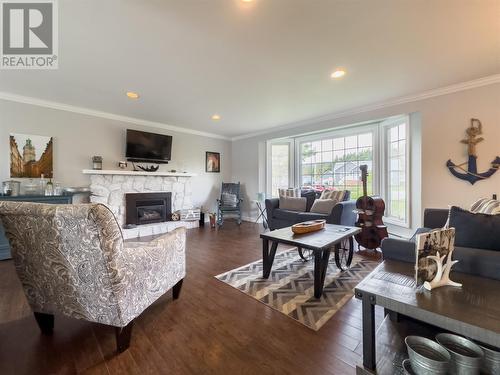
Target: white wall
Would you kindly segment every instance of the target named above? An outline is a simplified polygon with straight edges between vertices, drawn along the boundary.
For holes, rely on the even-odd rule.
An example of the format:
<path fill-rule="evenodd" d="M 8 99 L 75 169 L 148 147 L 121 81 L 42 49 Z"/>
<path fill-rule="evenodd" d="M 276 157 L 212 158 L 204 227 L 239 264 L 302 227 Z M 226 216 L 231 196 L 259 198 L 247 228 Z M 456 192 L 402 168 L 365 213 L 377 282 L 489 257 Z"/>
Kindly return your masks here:
<path fill-rule="evenodd" d="M 104 168 L 115 169 L 117 161 L 124 159 L 125 129 L 130 128 L 173 135 L 172 163 L 160 168 L 165 169 L 184 169 L 199 175 L 193 178 L 194 195 L 193 200 L 195 204 L 213 208 L 222 180 L 241 181 L 245 200 L 244 204 L 245 216 L 256 217 L 256 211 L 250 202 L 258 192 L 265 190 L 265 140 L 284 137 L 407 113 L 412 113 L 421 127 L 422 147 L 421 163 L 422 177 L 412 181 L 416 201 L 413 206 L 415 211 L 420 211 L 427 207 L 445 207 L 450 204 L 469 205 L 476 199 L 496 193 L 500 194 L 500 172 L 487 180 L 471 185 L 452 176 L 444 165 L 449 158 L 458 163 L 467 160 L 466 147 L 460 142 L 472 116 L 482 121 L 485 141 L 478 145 L 478 167 L 480 171 L 486 170 L 494 157 L 500 154 L 500 83 L 486 86 L 346 117 L 304 125 L 232 142 L 222 140 L 123 123 L 111 120 L 24 104 L 0 100 L 0 182 L 9 178 L 8 134 L 12 132 L 54 136 L 54 166 L 55 180 L 66 186 L 80 186 L 89 184 L 89 178 L 81 173 L 82 169 L 89 168 L 91 155 L 102 155 L 104 159 Z M 205 151 L 217 151 L 221 153 L 221 174 L 208 174 L 204 172 Z M 413 227 L 419 226 L 421 222 L 414 222 Z M 414 144 L 414 149 L 419 149 L 420 145 Z"/>
<path fill-rule="evenodd" d="M 337 119 L 304 125 L 232 142 L 232 172 L 233 180 L 240 180 L 244 186 L 245 198 L 245 216 L 255 216 L 256 212 L 248 201 L 255 198 L 258 191 L 263 191 L 262 175 L 258 172 L 264 156 L 258 154 L 266 140 L 321 130 L 408 113 L 414 113 L 421 127 L 422 145 L 421 167 L 422 173 L 419 186 L 418 176 L 412 183 L 417 199 L 422 204 L 415 204 L 414 210 L 422 210 L 428 207 L 446 207 L 451 204 L 467 207 L 475 200 L 481 197 L 490 196 L 494 193 L 500 194 L 500 172 L 485 181 L 480 181 L 473 185 L 452 176 L 445 165 L 448 158 L 459 164 L 467 160 L 466 147 L 459 141 L 465 137 L 465 130 L 469 125 L 470 117 L 482 120 L 484 141 L 478 145 L 478 170 L 483 171 L 488 169 L 495 156 L 500 155 L 500 83 L 432 98 L 394 106 Z M 422 223 L 414 222 L 412 227 L 417 227 Z M 415 143 L 417 149 L 421 146 Z M 417 192 L 421 187 L 421 193 Z"/>
<path fill-rule="evenodd" d="M 54 136 L 54 181 L 60 182 L 65 186 L 89 186 L 89 177 L 81 173 L 82 169 L 91 168 L 91 156 L 100 155 L 104 158 L 103 169 L 118 169 L 117 162 L 125 159 L 125 129 L 129 128 L 157 133 L 173 135 L 172 163 L 159 167 L 164 170 L 177 169 L 199 174 L 192 178 L 193 188 L 193 203 L 211 209 L 215 209 L 215 200 L 220 192 L 220 185 L 223 180 L 229 181 L 231 177 L 231 147 L 229 141 L 176 132 L 158 128 L 152 128 L 106 119 L 9 101 L 0 100 L 0 182 L 10 178 L 9 165 L 9 133 L 17 133 Z M 221 152 L 221 173 L 205 173 L 205 155 L 206 151 Z"/>

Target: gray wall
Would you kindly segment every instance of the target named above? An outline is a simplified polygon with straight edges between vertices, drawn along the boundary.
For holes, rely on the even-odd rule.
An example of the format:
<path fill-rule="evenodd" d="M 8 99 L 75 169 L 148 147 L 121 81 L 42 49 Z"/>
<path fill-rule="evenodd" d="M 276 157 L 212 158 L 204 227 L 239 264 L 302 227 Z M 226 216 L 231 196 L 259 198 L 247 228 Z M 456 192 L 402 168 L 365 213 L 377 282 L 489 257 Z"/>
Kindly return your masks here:
<path fill-rule="evenodd" d="M 102 155 L 104 160 L 103 169 L 118 169 L 117 162 L 124 159 L 125 151 L 125 129 L 128 128 L 172 135 L 173 139 L 172 160 L 171 164 L 160 166 L 162 170 L 177 169 L 199 174 L 192 178 L 193 186 L 193 203 L 214 210 L 215 200 L 219 193 L 222 180 L 231 180 L 231 149 L 230 142 L 225 140 L 175 132 L 159 128 L 147 127 L 101 118 L 26 104 L 0 100 L 0 182 L 10 178 L 9 163 L 9 133 L 18 133 L 50 136 L 54 136 L 54 180 L 60 182 L 65 186 L 89 186 L 89 177 L 82 174 L 82 170 L 91 168 L 91 155 Z M 221 152 L 221 173 L 205 173 L 205 155 L 206 151 Z"/>
<path fill-rule="evenodd" d="M 450 158 L 458 164 L 467 160 L 466 147 L 459 141 L 465 137 L 465 130 L 469 125 L 470 117 L 479 118 L 482 122 L 485 141 L 478 145 L 478 167 L 480 171 L 488 169 L 492 160 L 500 153 L 500 83 L 491 85 L 372 111 L 327 121 L 317 122 L 281 130 L 249 138 L 239 140 L 232 142 L 232 174 L 234 180 L 239 180 L 244 184 L 245 198 L 245 216 L 255 217 L 257 211 L 248 201 L 255 198 L 258 191 L 265 191 L 265 176 L 258 172 L 265 159 L 265 140 L 285 137 L 367 121 L 379 119 L 401 114 L 412 113 L 413 123 L 421 127 L 421 146 L 418 139 L 412 146 L 413 154 L 421 148 L 421 173 L 418 165 L 413 169 L 412 186 L 415 201 L 411 210 L 420 213 L 425 207 L 445 207 L 452 205 L 468 206 L 475 200 L 481 197 L 488 197 L 495 193 L 500 194 L 500 172 L 487 180 L 478 182 L 473 186 L 452 176 L 444 164 Z M 420 226 L 420 220 L 414 218 L 413 227 Z"/>

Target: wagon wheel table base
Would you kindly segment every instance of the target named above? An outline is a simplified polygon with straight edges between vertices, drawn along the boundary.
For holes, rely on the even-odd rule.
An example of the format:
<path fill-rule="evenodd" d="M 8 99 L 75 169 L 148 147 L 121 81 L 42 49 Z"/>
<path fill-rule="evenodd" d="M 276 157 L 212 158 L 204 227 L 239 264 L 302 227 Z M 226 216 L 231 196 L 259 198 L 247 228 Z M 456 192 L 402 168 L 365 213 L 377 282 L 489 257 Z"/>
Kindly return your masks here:
<path fill-rule="evenodd" d="M 298 235 L 293 233 L 290 227 L 285 228 L 261 234 L 260 236 L 263 242 L 263 276 L 265 279 L 269 278 L 277 248 L 279 243 L 296 246 L 302 259 L 307 260 L 311 252 L 314 259 L 314 294 L 315 298 L 320 298 L 322 294 L 331 250 L 334 250 L 335 261 L 337 266 L 340 270 L 345 270 L 350 266 L 353 255 L 353 236 L 361 231 L 359 228 L 329 224 L 326 224 L 324 229 L 314 232 Z"/>

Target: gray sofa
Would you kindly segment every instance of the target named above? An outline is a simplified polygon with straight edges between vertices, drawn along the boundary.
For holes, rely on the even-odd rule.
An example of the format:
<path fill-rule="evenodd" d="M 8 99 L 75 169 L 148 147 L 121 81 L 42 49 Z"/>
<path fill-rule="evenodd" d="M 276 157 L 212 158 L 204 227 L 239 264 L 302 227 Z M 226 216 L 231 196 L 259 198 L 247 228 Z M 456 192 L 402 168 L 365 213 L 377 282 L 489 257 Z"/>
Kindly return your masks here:
<path fill-rule="evenodd" d="M 290 226 L 294 224 L 310 220 L 325 219 L 327 223 L 351 226 L 354 226 L 357 215 L 354 213 L 356 201 L 350 199 L 350 193 L 346 195 L 345 201 L 340 202 L 334 206 L 330 214 L 311 213 L 310 210 L 316 197 L 315 191 L 302 191 L 301 196 L 306 198 L 306 212 L 301 212 L 282 209 L 279 208 L 279 198 L 265 199 L 267 218 L 270 230 L 278 229 Z"/>
<path fill-rule="evenodd" d="M 455 249 L 452 257 L 460 261 L 453 267 L 454 271 L 462 272 L 479 276 L 500 280 L 500 215 L 473 214 L 452 206 L 450 214 L 450 227 L 456 227 Z M 426 209 L 424 215 L 424 228 L 420 228 L 410 240 L 404 240 L 388 238 L 383 241 L 381 247 L 384 259 L 388 259 L 414 263 L 415 259 L 416 234 L 443 227 L 448 219 L 449 209 Z"/>

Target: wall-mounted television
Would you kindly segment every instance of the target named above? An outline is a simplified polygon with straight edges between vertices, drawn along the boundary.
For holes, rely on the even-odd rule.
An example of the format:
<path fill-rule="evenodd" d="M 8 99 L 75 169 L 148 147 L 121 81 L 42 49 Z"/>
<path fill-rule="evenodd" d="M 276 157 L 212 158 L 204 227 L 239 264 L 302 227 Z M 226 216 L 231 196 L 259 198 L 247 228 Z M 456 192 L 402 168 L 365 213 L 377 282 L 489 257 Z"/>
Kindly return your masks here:
<path fill-rule="evenodd" d="M 126 144 L 126 158 L 130 161 L 143 162 L 166 163 L 171 160 L 172 136 L 127 129 Z"/>

